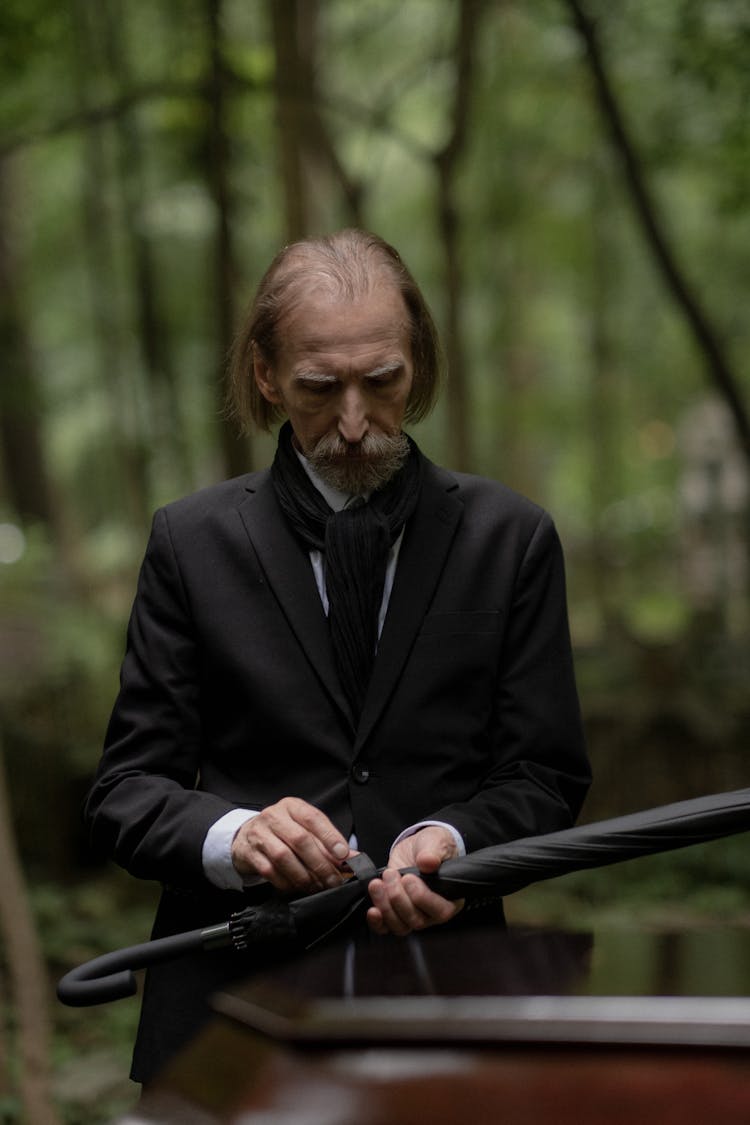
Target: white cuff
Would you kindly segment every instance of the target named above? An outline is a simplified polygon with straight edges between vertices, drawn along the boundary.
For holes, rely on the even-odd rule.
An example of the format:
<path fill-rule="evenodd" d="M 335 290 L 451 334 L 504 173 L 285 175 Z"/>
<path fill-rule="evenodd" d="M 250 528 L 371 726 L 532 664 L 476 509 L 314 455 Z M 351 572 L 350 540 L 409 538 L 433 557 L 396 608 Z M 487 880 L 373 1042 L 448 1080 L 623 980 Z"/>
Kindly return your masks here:
<path fill-rule="evenodd" d="M 444 828 L 452 835 L 457 848 L 457 856 L 466 856 L 466 850 L 464 841 L 458 830 L 448 823 L 435 820 L 425 820 L 406 828 L 400 833 L 391 846 L 391 851 L 403 840 L 416 833 L 423 828 L 433 826 Z"/>
<path fill-rule="evenodd" d="M 204 841 L 202 851 L 202 861 L 204 873 L 211 883 L 223 890 L 242 891 L 244 887 L 262 881 L 258 878 L 252 878 L 245 881 L 233 865 L 231 853 L 233 840 L 240 827 L 247 821 L 258 815 L 258 811 L 237 808 L 229 811 L 209 828 Z"/>

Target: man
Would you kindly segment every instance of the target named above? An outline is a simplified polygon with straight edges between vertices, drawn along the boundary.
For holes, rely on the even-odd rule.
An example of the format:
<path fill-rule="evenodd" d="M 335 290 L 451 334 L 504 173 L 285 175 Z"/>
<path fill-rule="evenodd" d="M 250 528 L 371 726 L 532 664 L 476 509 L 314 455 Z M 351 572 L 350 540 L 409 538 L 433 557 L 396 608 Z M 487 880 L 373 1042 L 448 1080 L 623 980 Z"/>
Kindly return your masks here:
<path fill-rule="evenodd" d="M 342 881 L 345 858 L 357 848 L 388 869 L 370 888 L 369 926 L 378 934 L 404 934 L 451 920 L 460 909 L 399 868 L 433 871 L 447 858 L 512 838 L 568 827 L 576 816 L 589 780 L 572 669 L 561 552 L 552 522 L 542 510 L 496 483 L 442 470 L 426 460 L 401 428 L 429 411 L 437 391 L 438 347 L 432 320 L 416 285 L 394 249 L 374 235 L 347 231 L 285 248 L 265 275 L 236 348 L 232 374 L 235 407 L 242 420 L 266 426 L 284 417 L 273 467 L 207 489 L 157 512 L 132 614 L 119 694 L 87 812 L 93 843 L 138 875 L 164 884 L 154 936 L 221 921 L 255 894 L 313 891 Z M 235 954 L 198 957 L 152 971 L 147 987 L 132 1075 L 146 1080 L 206 1016 L 204 996 L 212 987 L 249 969 Z"/>

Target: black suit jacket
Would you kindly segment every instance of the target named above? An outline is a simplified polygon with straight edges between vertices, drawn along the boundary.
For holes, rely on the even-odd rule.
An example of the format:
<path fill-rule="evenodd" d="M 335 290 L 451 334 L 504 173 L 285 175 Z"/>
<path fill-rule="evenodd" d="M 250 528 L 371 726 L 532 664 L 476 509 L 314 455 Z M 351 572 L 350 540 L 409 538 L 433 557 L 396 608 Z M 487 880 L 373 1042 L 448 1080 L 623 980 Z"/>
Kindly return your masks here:
<path fill-rule="evenodd" d="M 301 797 L 325 811 L 346 837 L 354 829 L 362 850 L 381 865 L 401 828 L 423 819 L 445 820 L 460 830 L 468 851 L 516 837 L 568 827 L 576 816 L 589 780 L 571 659 L 561 548 L 551 520 L 541 509 L 495 482 L 441 470 L 427 462 L 419 503 L 405 530 L 390 602 L 361 719 L 355 724 L 337 677 L 325 618 L 306 549 L 293 535 L 279 510 L 268 471 L 225 482 L 170 505 L 156 514 L 132 614 L 119 694 L 109 726 L 104 755 L 86 808 L 93 844 L 138 876 L 160 880 L 166 889 L 155 926 L 158 934 L 223 920 L 241 897 L 211 889 L 202 871 L 201 852 L 207 829 L 224 813 L 237 806 L 259 809 L 289 794 Z M 207 964 L 154 975 L 143 1018 L 138 1078 L 153 1068 L 171 988 L 208 987 L 220 957 Z"/>

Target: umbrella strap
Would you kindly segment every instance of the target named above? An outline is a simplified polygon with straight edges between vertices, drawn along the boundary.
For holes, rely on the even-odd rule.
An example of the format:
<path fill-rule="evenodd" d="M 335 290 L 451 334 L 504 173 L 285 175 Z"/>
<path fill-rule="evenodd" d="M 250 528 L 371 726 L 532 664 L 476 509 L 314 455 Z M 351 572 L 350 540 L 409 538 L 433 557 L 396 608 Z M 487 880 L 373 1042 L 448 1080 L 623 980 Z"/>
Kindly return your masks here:
<path fill-rule="evenodd" d="M 378 870 L 372 860 L 364 853 L 359 853 L 348 858 L 346 864 L 358 880 L 366 884 L 378 875 Z"/>
<path fill-rule="evenodd" d="M 343 929 L 352 918 L 366 908 L 367 900 L 367 887 L 370 881 L 380 873 L 370 858 L 364 852 L 347 858 L 346 864 L 362 887 L 361 894 L 351 902 L 344 914 L 337 918 L 335 922 L 305 945 L 305 949 L 309 950 L 330 937 L 339 930 Z M 353 887 L 355 883 L 351 882 L 349 886 Z"/>

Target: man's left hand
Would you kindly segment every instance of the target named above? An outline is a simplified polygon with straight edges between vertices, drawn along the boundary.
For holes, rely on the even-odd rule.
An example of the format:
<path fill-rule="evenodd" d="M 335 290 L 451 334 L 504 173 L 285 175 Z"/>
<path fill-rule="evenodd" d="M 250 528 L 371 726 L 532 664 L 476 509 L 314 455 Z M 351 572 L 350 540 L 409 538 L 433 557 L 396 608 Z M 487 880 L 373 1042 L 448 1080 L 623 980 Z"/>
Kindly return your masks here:
<path fill-rule="evenodd" d="M 446 922 L 453 918 L 463 906 L 463 901 L 453 902 L 431 891 L 419 877 L 413 874 L 401 875 L 399 868 L 416 867 L 426 875 L 437 871 L 443 861 L 457 855 L 456 843 L 450 832 L 439 826 L 428 826 L 401 841 L 391 852 L 387 867 L 381 878 L 370 881 L 369 892 L 373 904 L 367 912 L 368 924 L 373 931 L 380 934 L 390 933 L 402 936 L 410 932 Z"/>

